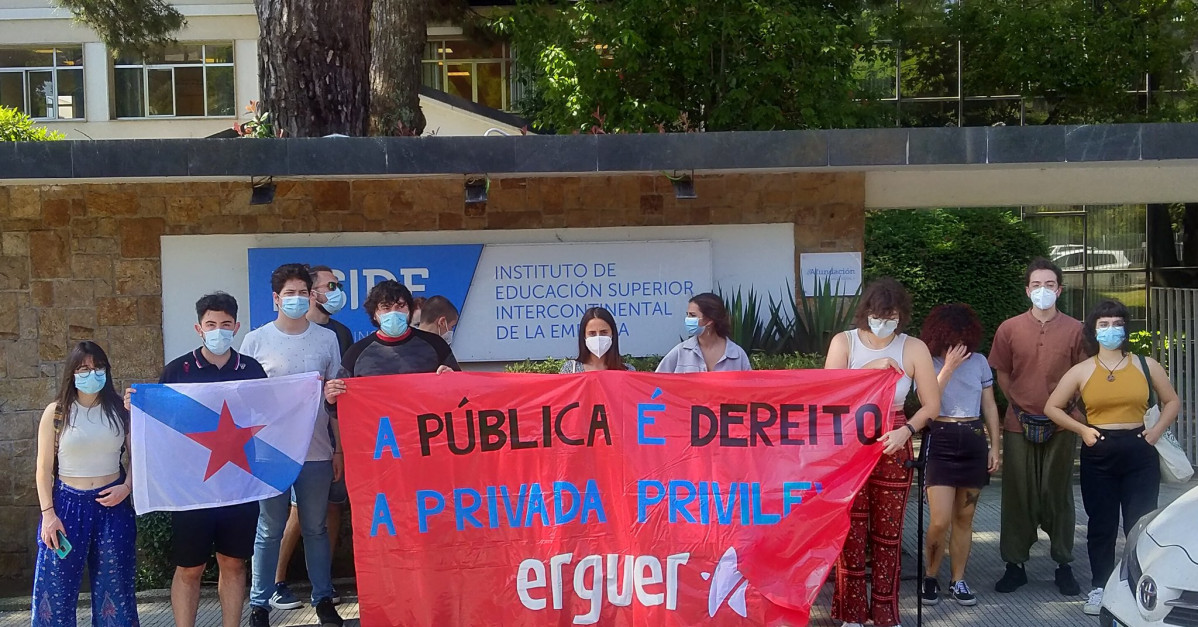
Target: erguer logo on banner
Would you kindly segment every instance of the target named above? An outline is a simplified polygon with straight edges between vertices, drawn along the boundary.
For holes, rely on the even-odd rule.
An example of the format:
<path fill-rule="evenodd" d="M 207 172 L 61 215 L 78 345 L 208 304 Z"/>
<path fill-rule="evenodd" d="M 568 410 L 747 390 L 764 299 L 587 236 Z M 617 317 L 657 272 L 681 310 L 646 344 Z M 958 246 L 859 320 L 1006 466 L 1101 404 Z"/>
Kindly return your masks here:
<path fill-rule="evenodd" d="M 876 443 L 898 374 L 879 371 L 814 371 L 709 373 L 701 377 L 606 371 L 570 376 L 464 373 L 350 379 L 339 404 L 355 530 L 355 552 L 364 625 L 514 624 L 802 624 L 848 532 L 848 508 L 882 451 Z"/>

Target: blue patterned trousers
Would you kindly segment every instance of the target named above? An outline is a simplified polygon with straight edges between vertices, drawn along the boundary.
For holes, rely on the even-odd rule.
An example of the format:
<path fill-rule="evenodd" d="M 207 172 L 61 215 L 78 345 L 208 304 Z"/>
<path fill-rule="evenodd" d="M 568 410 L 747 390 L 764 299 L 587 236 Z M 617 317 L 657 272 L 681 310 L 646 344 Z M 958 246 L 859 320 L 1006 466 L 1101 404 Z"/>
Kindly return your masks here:
<path fill-rule="evenodd" d="M 61 558 L 41 541 L 40 524 L 38 534 L 38 552 L 33 590 L 32 623 L 34 627 L 76 627 L 76 609 L 83 573 L 87 569 L 92 593 L 92 626 L 97 627 L 135 627 L 139 626 L 135 593 L 136 531 L 135 514 L 128 498 L 110 509 L 96 502 L 100 492 L 123 481 L 123 477 L 112 484 L 93 490 L 78 490 L 56 480 L 53 498 L 56 513 L 62 522 L 72 549 L 65 558 Z"/>

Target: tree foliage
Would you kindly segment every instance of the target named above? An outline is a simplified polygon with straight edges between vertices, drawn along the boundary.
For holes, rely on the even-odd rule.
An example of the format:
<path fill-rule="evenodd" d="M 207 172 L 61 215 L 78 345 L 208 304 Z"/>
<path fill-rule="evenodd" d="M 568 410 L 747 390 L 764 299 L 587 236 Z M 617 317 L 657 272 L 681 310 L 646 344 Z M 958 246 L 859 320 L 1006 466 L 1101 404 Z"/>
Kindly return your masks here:
<path fill-rule="evenodd" d="M 595 0 L 520 0 L 516 9 L 494 19 L 493 26 L 512 41 L 516 65 L 534 96 L 521 106 L 538 130 L 615 132 L 753 129 L 757 130 L 852 126 L 861 108 L 853 106 L 856 83 L 852 75 L 861 44 L 869 38 L 861 0 L 625 0 L 610 2 Z"/>
<path fill-rule="evenodd" d="M 1194 57 L 1191 49 L 1198 37 L 1198 3 L 1193 0 L 993 0 L 943 3 L 926 0 L 907 0 L 886 21 L 885 34 L 899 45 L 904 61 L 904 93 L 916 95 L 941 95 L 945 92 L 955 93 L 958 70 L 957 41 L 961 47 L 961 88 L 965 96 L 1022 95 L 1032 122 L 1047 124 L 1118 122 L 1183 119 L 1194 114 Z M 1148 102 L 1132 91 L 1149 89 Z"/>
<path fill-rule="evenodd" d="M 990 338 L 1002 321 L 1027 309 L 1029 305 L 1025 292 L 1024 275 L 1028 263 L 1033 257 L 1047 255 L 1047 247 L 1042 237 L 1007 209 L 972 209 L 887 210 L 870 213 L 866 218 L 864 268 L 867 280 L 888 275 L 901 282 L 912 295 L 913 313 L 910 331 L 918 336 L 918 328 L 932 307 L 941 304 L 962 302 L 971 305 L 981 319 L 985 333 L 982 351 L 988 350 Z"/>
<path fill-rule="evenodd" d="M 55 0 L 59 6 L 69 9 L 75 17 L 97 31 L 103 41 L 112 49 L 144 51 L 150 48 L 171 43 L 175 33 L 185 25 L 186 21 L 183 15 L 166 0 Z"/>
<path fill-rule="evenodd" d="M 27 115 L 15 108 L 0 107 L 0 142 L 35 141 L 48 141 L 64 139 L 62 133 L 54 131 L 35 125 L 34 121 Z"/>

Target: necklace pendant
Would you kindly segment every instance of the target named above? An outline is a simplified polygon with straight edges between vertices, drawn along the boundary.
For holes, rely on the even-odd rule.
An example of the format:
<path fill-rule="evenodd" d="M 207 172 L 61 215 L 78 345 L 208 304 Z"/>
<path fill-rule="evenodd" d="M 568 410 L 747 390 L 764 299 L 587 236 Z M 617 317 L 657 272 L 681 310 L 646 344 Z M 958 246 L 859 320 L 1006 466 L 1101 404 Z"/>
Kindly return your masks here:
<path fill-rule="evenodd" d="M 1113 382 L 1115 381 L 1115 377 L 1112 372 L 1111 374 L 1108 374 L 1107 381 L 1109 382 Z"/>

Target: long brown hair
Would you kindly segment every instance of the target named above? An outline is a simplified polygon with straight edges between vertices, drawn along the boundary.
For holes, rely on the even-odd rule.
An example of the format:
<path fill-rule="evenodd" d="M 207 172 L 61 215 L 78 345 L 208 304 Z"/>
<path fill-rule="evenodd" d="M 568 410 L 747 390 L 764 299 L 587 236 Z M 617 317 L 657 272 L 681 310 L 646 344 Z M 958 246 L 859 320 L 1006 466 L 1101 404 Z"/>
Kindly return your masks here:
<path fill-rule="evenodd" d="M 112 428 L 122 434 L 129 434 L 129 414 L 124 405 L 122 396 L 117 393 L 113 381 L 110 363 L 104 350 L 95 342 L 84 340 L 75 345 L 66 358 L 58 392 L 55 399 L 64 419 L 64 428 L 70 426 L 72 419 L 71 408 L 78 398 L 78 391 L 75 385 L 74 373 L 81 366 L 87 357 L 91 356 L 94 367 L 104 370 L 106 377 L 105 384 L 98 394 L 100 405 Z"/>
<path fill-rule="evenodd" d="M 585 333 L 587 324 L 594 319 L 599 319 L 608 324 L 612 331 L 612 344 L 610 349 L 600 358 L 608 370 L 622 370 L 626 369 L 619 349 L 618 328 L 612 315 L 608 310 L 602 307 L 592 307 L 585 311 L 579 325 L 578 336 L 579 354 L 577 361 L 580 365 L 584 363 L 588 357 L 592 355 L 586 345 L 586 338 Z"/>
<path fill-rule="evenodd" d="M 708 320 L 712 331 L 720 338 L 728 338 L 731 332 L 731 324 L 729 314 L 722 298 L 714 293 L 707 292 L 693 296 L 689 301 L 697 306 L 704 318 Z"/>

